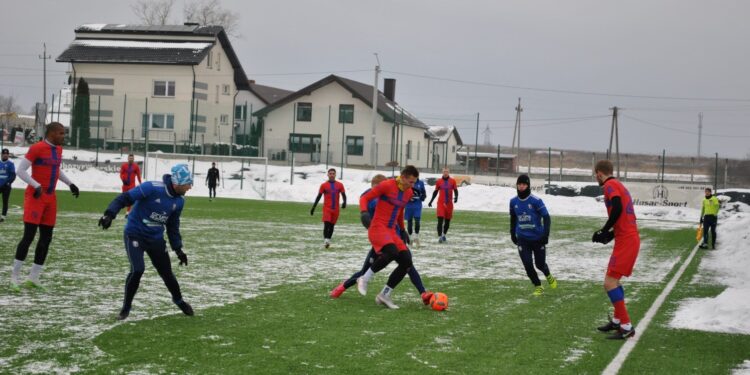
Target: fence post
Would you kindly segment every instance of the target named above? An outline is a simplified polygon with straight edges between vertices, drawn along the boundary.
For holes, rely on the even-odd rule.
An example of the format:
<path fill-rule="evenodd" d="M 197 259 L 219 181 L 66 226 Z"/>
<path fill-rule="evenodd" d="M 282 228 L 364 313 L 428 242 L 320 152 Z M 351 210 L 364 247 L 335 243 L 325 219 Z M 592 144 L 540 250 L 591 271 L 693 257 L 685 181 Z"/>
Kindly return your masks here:
<path fill-rule="evenodd" d="M 121 137 L 120 152 L 120 156 L 124 156 L 123 155 L 124 137 L 125 131 L 126 113 L 127 99 L 127 94 L 124 95 L 123 109 L 122 130 Z M 129 151 L 132 152 L 132 150 Z M 113 129 L 114 131 L 114 126 Z M 132 144 L 131 147 L 132 149 Z"/>

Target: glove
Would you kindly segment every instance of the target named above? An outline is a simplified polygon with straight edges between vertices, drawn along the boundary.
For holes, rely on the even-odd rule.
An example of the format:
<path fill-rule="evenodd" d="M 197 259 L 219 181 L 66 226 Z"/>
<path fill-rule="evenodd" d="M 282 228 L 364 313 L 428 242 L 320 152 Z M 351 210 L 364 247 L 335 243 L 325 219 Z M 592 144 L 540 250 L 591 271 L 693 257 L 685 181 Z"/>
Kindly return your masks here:
<path fill-rule="evenodd" d="M 518 245 L 518 242 L 516 234 L 513 231 L 511 234 L 511 240 L 514 245 Z"/>
<path fill-rule="evenodd" d="M 541 238 L 540 243 L 543 245 L 547 245 L 549 240 L 548 239 L 548 235 L 547 237 L 546 235 Z"/>
<path fill-rule="evenodd" d="M 406 230 L 401 230 L 400 235 L 400 236 L 402 240 L 405 244 L 411 244 L 410 236 Z"/>
<path fill-rule="evenodd" d="M 39 186 L 34 189 L 33 197 L 38 199 L 39 198 L 41 197 L 42 193 L 42 188 L 43 187 Z"/>
<path fill-rule="evenodd" d="M 456 197 L 455 195 L 453 202 L 456 203 L 458 199 L 457 195 Z"/>
<path fill-rule="evenodd" d="M 704 221 L 703 217 L 701 217 L 699 223 L 702 224 L 704 223 Z"/>
<path fill-rule="evenodd" d="M 107 212 L 105 212 L 98 222 L 98 226 L 105 230 L 109 228 L 111 225 L 114 218 L 112 215 Z"/>
<path fill-rule="evenodd" d="M 75 198 L 78 198 L 80 193 L 78 188 L 75 184 L 71 184 L 70 183 L 69 188 L 72 194 Z"/>
<path fill-rule="evenodd" d="M 341 206 L 342 209 L 345 209 L 346 207 L 346 202 L 343 202 Z"/>
<path fill-rule="evenodd" d="M 310 214 L 311 216 L 315 214 L 314 213 L 315 207 L 313 206 L 310 211 Z"/>
<path fill-rule="evenodd" d="M 361 222 L 364 227 L 368 229 L 369 229 L 371 222 L 371 218 L 369 212 L 365 211 L 361 212 Z"/>
<path fill-rule="evenodd" d="M 600 230 L 596 232 L 595 232 L 592 237 L 592 242 L 596 242 L 604 244 L 611 242 L 614 237 L 614 233 L 613 231 L 609 231 L 605 232 L 601 230 Z"/>
<path fill-rule="evenodd" d="M 184 265 L 187 266 L 188 264 L 188 259 L 186 255 L 182 250 L 183 249 L 174 249 L 175 253 L 177 256 L 179 260 L 179 264 L 180 266 Z"/>
<path fill-rule="evenodd" d="M 428 204 L 428 207 L 432 207 L 432 201 L 431 200 Z"/>

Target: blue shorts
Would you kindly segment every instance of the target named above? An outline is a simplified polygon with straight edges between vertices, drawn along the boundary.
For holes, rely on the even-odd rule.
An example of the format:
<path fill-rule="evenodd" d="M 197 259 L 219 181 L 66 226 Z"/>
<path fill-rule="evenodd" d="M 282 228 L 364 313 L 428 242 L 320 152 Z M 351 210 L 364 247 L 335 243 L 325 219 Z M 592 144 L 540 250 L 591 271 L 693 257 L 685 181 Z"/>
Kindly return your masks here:
<path fill-rule="evenodd" d="M 422 206 L 422 202 L 421 201 L 417 203 L 408 203 L 406 206 L 404 215 L 404 219 L 408 221 L 412 219 L 412 218 L 416 218 L 421 219 Z"/>

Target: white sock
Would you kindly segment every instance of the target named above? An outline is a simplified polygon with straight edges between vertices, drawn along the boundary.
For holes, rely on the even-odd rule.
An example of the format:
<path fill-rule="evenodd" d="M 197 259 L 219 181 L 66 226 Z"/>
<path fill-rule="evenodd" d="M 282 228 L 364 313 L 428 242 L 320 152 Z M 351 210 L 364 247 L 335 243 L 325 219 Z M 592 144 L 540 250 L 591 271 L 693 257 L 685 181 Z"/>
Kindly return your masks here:
<path fill-rule="evenodd" d="M 375 273 L 373 272 L 371 268 L 366 271 L 366 272 L 363 276 L 365 281 L 369 282 L 371 280 Z"/>
<path fill-rule="evenodd" d="M 622 324 L 621 327 L 623 330 L 631 330 L 632 328 L 632 323 L 626 323 L 628 324 Z"/>
<path fill-rule="evenodd" d="M 391 293 L 394 290 L 386 285 L 380 293 L 387 297 L 390 297 Z"/>
<path fill-rule="evenodd" d="M 14 259 L 14 261 L 12 273 L 12 278 L 17 281 L 20 275 L 20 272 L 24 261 Z"/>
<path fill-rule="evenodd" d="M 613 317 L 612 320 L 612 322 L 616 324 L 620 324 L 620 319 L 616 318 Z"/>
<path fill-rule="evenodd" d="M 42 271 L 43 267 L 43 265 L 39 265 L 35 263 L 31 266 L 31 270 L 29 274 L 29 279 L 35 283 L 39 284 L 39 277 Z"/>

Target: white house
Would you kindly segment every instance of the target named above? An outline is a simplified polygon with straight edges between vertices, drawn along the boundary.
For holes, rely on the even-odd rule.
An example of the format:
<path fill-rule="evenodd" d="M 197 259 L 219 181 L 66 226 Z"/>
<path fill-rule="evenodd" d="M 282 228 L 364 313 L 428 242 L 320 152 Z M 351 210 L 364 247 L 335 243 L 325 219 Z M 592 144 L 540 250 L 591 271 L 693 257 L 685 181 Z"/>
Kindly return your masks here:
<path fill-rule="evenodd" d="M 379 166 L 392 165 L 404 166 L 410 164 L 422 167 L 427 165 L 429 158 L 429 140 L 426 134 L 427 126 L 412 115 L 394 101 L 395 80 L 386 80 L 385 93 L 379 91 L 375 129 L 375 164 L 371 157 L 373 127 L 372 122 L 372 86 L 334 75 L 330 75 L 255 112 L 263 132 L 263 154 L 271 160 L 291 160 L 292 156 L 296 162 L 330 163 L 334 164 Z"/>
<path fill-rule="evenodd" d="M 438 171 L 447 166 L 455 166 L 457 163 L 457 153 L 459 148 L 464 145 L 457 130 L 454 126 L 430 126 L 427 132 L 430 142 L 431 162 L 428 168 L 434 171 Z"/>
<path fill-rule="evenodd" d="M 74 96 L 80 77 L 88 82 L 90 90 L 91 138 L 112 145 L 132 145 L 142 148 L 147 139 L 151 148 L 180 151 L 184 147 L 230 143 L 235 130 L 233 126 L 237 96 L 242 91 L 248 92 L 241 98 L 242 102 L 254 100 L 246 75 L 223 28 L 219 26 L 201 26 L 194 24 L 158 26 L 97 24 L 79 26 L 75 31 L 75 39 L 56 61 L 70 63 Z"/>

